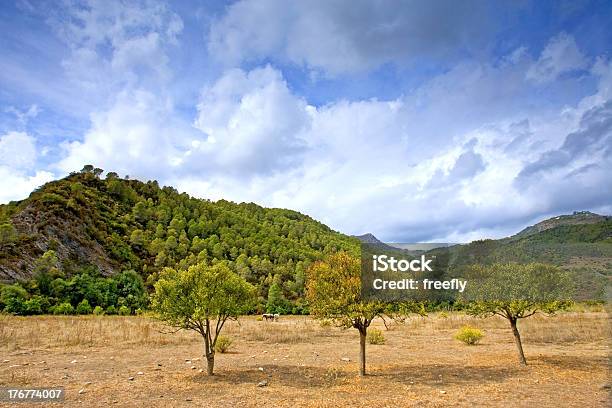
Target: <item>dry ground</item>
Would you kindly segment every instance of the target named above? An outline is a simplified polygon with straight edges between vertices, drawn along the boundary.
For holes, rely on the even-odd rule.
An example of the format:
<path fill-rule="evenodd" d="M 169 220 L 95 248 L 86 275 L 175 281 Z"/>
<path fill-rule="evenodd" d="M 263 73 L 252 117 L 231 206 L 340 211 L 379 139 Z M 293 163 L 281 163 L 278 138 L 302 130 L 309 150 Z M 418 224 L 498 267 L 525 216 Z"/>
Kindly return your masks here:
<path fill-rule="evenodd" d="M 283 317 L 278 322 L 261 322 L 251 317 L 230 323 L 225 332 L 236 341 L 231 353 L 217 354 L 216 375 L 210 378 L 198 370 L 205 369 L 200 338 L 193 333 L 162 334 L 162 324 L 144 317 L 20 317 L 0 316 L 0 386 L 64 386 L 67 400 L 57 406 L 97 406 L 192 407 L 198 406 L 247 407 L 289 406 L 294 407 L 317 407 L 490 406 L 587 407 L 610 406 L 609 349 L 611 336 L 608 315 L 603 312 L 573 312 L 552 317 L 534 316 L 521 324 L 529 367 L 519 367 L 511 333 L 505 322 L 494 318 L 482 320 L 456 314 L 412 318 L 403 325 L 394 324 L 386 331 L 381 320 L 373 325 L 383 329 L 387 342 L 383 345 L 368 345 L 368 377 L 357 377 L 358 336 L 356 331 L 323 326 L 311 318 Z M 486 335 L 478 346 L 466 346 L 453 339 L 454 332 L 465 323 L 484 329 Z M 257 387 L 257 382 L 268 380 L 268 387 Z"/>

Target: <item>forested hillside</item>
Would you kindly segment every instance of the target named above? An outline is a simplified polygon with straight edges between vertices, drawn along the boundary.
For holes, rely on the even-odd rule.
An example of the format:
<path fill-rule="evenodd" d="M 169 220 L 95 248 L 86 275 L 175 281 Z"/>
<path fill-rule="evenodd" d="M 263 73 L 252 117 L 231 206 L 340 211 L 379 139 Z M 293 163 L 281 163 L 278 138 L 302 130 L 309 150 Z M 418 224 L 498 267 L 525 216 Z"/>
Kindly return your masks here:
<path fill-rule="evenodd" d="M 150 286 L 162 268 L 168 266 L 182 269 L 201 261 L 213 263 L 224 262 L 258 288 L 261 304 L 266 304 L 270 287 L 275 305 L 288 311 L 300 311 L 303 296 L 305 271 L 309 264 L 328 253 L 343 249 L 358 254 L 358 241 L 335 231 L 305 215 L 287 209 L 269 209 L 250 203 L 238 204 L 224 200 L 212 201 L 193 198 L 170 187 L 160 187 L 156 181 L 144 182 L 120 178 L 116 173 L 109 173 L 102 179 L 102 170 L 87 165 L 82 171 L 42 186 L 25 200 L 0 206 L 0 281 L 9 282 L 29 279 L 39 274 L 43 255 L 49 251 L 48 258 L 56 259 L 57 265 L 52 265 L 55 276 L 64 279 L 84 273 L 102 278 L 132 269 Z"/>
<path fill-rule="evenodd" d="M 510 262 L 523 263 L 537 262 L 556 265 L 573 273 L 576 289 L 576 297 L 590 299 L 604 296 L 602 290 L 612 279 L 612 217 L 583 212 L 577 212 L 573 214 L 556 217 L 543 221 L 511 237 L 497 240 L 478 240 L 465 245 L 458 245 L 450 248 L 451 275 L 460 275 L 463 268 L 469 265 L 479 264 L 506 263 Z"/>

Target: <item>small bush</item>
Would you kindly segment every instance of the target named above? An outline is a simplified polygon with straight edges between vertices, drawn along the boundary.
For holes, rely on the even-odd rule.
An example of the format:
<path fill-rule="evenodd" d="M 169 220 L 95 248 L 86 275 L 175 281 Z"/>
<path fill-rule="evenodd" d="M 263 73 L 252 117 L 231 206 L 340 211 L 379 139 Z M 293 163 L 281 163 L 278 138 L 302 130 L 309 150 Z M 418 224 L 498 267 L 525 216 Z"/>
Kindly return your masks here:
<path fill-rule="evenodd" d="M 64 302 L 55 306 L 53 309 L 53 314 L 58 315 L 65 315 L 74 314 L 74 310 L 73 306 L 69 303 L 68 302 Z"/>
<path fill-rule="evenodd" d="M 382 331 L 378 329 L 370 329 L 367 334 L 367 339 L 369 343 L 369 344 L 376 345 L 380 345 L 384 344 L 386 340 Z"/>
<path fill-rule="evenodd" d="M 258 321 L 262 321 L 263 319 L 263 317 L 261 316 L 259 316 L 255 319 Z"/>
<path fill-rule="evenodd" d="M 130 308 L 124 305 L 120 307 L 118 311 L 118 314 L 122 316 L 127 316 L 131 314 L 131 312 Z"/>
<path fill-rule="evenodd" d="M 475 345 L 484 337 L 484 333 L 479 329 L 467 326 L 463 326 L 455 335 L 454 338 L 468 345 Z"/>
<path fill-rule="evenodd" d="M 106 312 L 107 315 L 113 315 L 117 314 L 117 311 L 114 305 L 111 305 L 107 307 Z"/>
<path fill-rule="evenodd" d="M 327 328 L 331 326 L 331 320 L 329 319 L 324 319 L 320 321 L 320 327 L 325 328 Z"/>
<path fill-rule="evenodd" d="M 230 348 L 233 342 L 233 341 L 230 337 L 222 335 L 220 335 L 217 339 L 215 346 L 215 350 L 221 353 L 226 353 Z"/>
<path fill-rule="evenodd" d="M 101 306 L 97 305 L 93 310 L 93 314 L 99 316 L 104 314 L 104 310 Z"/>
<path fill-rule="evenodd" d="M 83 299 L 77 306 L 76 310 L 77 314 L 88 314 L 92 313 L 92 308 L 87 299 Z"/>
<path fill-rule="evenodd" d="M 43 314 L 48 306 L 48 302 L 41 296 L 36 295 L 24 302 L 24 314 L 31 315 Z"/>
<path fill-rule="evenodd" d="M 448 313 L 444 311 L 440 312 L 438 316 L 441 318 L 446 319 L 449 317 Z"/>

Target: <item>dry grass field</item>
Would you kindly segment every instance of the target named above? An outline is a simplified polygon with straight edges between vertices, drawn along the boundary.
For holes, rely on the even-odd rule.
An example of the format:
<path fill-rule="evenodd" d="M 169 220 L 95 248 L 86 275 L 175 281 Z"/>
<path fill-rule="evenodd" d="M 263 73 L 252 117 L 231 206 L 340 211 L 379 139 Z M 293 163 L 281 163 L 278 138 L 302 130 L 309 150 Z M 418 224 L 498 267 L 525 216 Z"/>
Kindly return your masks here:
<path fill-rule="evenodd" d="M 145 317 L 22 317 L 0 316 L 0 386 L 61 386 L 66 388 L 66 400 L 56 406 L 223 407 L 266 407 L 270 406 L 317 407 L 491 406 L 585 407 L 610 406 L 609 349 L 611 336 L 608 314 L 586 311 L 561 314 L 555 317 L 535 316 L 520 323 L 529 367 L 519 367 L 512 335 L 505 321 L 494 318 L 482 320 L 455 313 L 412 318 L 403 324 L 392 324 L 387 331 L 380 320 L 373 326 L 384 330 L 385 345 L 368 345 L 368 377 L 357 377 L 358 337 L 356 330 L 341 330 L 304 317 L 283 317 L 277 322 L 258 321 L 251 316 L 229 324 L 225 333 L 235 340 L 229 353 L 217 354 L 214 378 L 205 376 L 201 339 L 194 333 L 165 334 L 162 324 Z M 457 329 L 467 324 L 483 329 L 486 337 L 476 346 L 465 345 L 452 338 Z M 269 383 L 264 388 L 256 385 L 264 379 Z"/>

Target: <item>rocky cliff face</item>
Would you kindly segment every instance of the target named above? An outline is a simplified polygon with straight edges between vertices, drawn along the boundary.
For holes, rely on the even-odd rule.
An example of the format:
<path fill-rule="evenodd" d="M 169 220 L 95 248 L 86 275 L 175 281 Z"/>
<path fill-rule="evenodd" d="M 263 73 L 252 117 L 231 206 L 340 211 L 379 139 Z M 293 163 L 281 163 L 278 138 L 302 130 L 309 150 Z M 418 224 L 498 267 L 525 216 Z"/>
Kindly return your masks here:
<path fill-rule="evenodd" d="M 68 212 L 61 218 L 36 202 L 32 202 L 14 214 L 11 220 L 19 237 L 13 245 L 2 248 L 0 256 L 0 281 L 12 281 L 24 279 L 32 276 L 36 260 L 46 251 L 51 249 L 55 251 L 61 263 L 68 266 L 73 265 L 95 264 L 103 275 L 108 275 L 114 273 L 118 265 L 112 261 L 100 243 L 90 238 L 84 221 L 73 214 Z"/>

